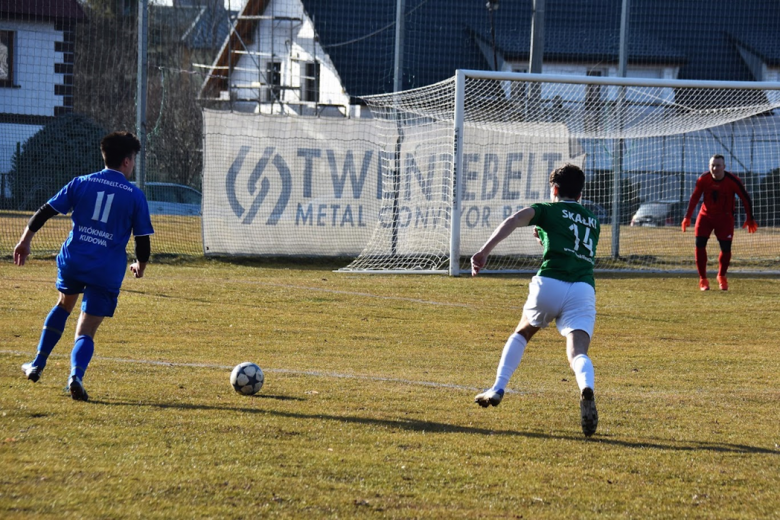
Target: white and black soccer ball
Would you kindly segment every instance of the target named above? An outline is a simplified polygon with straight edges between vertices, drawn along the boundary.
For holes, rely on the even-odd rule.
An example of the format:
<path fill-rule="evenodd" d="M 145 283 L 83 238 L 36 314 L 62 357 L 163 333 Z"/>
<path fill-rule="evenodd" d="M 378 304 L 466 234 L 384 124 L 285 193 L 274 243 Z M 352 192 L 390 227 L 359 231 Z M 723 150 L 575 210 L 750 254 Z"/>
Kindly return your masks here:
<path fill-rule="evenodd" d="M 245 395 L 253 395 L 260 391 L 264 383 L 264 374 L 261 368 L 253 362 L 244 362 L 237 365 L 232 371 L 230 379 L 231 384 L 236 392 Z"/>

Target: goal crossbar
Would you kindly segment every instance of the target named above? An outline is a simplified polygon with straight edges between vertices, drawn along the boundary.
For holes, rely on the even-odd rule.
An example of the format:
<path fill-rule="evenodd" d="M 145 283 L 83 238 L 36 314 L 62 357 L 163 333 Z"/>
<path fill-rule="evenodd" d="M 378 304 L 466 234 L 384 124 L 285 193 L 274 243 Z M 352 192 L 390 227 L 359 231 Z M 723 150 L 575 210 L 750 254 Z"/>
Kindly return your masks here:
<path fill-rule="evenodd" d="M 467 78 L 503 81 L 520 81 L 536 83 L 585 84 L 600 85 L 669 88 L 735 89 L 740 90 L 780 90 L 780 82 L 719 81 L 701 80 L 680 80 L 653 78 L 644 78 L 597 76 L 563 75 L 527 73 L 521 73 L 459 69 L 456 74 Z"/>

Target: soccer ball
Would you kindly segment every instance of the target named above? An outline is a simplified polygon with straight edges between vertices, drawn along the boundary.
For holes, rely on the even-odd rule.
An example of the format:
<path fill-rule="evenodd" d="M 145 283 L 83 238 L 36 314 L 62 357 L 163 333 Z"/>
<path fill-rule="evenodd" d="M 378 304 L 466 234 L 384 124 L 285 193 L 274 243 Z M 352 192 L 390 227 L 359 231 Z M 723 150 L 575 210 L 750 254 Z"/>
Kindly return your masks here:
<path fill-rule="evenodd" d="M 236 392 L 245 395 L 253 395 L 260 391 L 264 383 L 264 374 L 261 368 L 257 365 L 251 362 L 243 362 L 236 366 L 233 370 L 230 377 L 230 381 Z"/>

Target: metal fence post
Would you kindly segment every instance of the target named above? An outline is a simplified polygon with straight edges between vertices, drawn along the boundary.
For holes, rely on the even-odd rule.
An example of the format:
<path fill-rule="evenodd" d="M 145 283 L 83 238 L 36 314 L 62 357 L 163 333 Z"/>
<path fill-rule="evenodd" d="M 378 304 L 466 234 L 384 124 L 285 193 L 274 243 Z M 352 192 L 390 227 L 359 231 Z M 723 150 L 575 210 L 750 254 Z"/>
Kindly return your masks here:
<path fill-rule="evenodd" d="M 136 107 L 136 132 L 141 145 L 141 150 L 137 158 L 135 167 L 137 184 L 141 189 L 145 189 L 146 165 L 147 133 L 146 110 L 147 99 L 148 31 L 148 0 L 138 0 L 138 37 L 137 82 Z"/>

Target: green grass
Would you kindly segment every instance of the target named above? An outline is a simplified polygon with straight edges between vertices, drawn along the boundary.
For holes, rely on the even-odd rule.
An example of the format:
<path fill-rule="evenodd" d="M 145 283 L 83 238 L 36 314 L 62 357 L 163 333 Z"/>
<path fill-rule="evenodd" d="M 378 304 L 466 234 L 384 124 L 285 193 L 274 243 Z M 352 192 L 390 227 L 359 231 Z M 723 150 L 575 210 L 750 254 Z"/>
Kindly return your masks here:
<path fill-rule="evenodd" d="M 364 276 L 334 273 L 331 266 L 198 261 L 150 265 L 144 280 L 126 279 L 116 317 L 105 322 L 96 336 L 96 355 L 84 380 L 91 402 L 74 402 L 64 393 L 75 315 L 38 384 L 25 380 L 18 366 L 32 357 L 44 317 L 56 300 L 54 262 L 34 259 L 22 269 L 0 261 L 0 323 L 3 333 L 0 362 L 0 515 L 4 518 L 596 518 L 780 518 L 780 435 L 777 349 L 780 325 L 780 280 L 732 275 L 730 292 L 699 292 L 694 276 L 600 276 L 597 283 L 598 317 L 591 353 L 595 366 L 600 422 L 598 433 L 589 441 L 580 433 L 576 383 L 566 363 L 563 340 L 553 328 L 540 332 L 532 341 L 500 407 L 482 410 L 472 402 L 475 392 L 491 384 L 502 345 L 520 317 L 529 277 Z M 266 369 L 266 385 L 256 397 L 241 397 L 228 385 L 231 367 L 248 359 Z"/>
<path fill-rule="evenodd" d="M 153 246 L 156 255 L 203 255 L 203 247 L 200 217 L 186 216 L 152 215 L 152 222 L 155 232 Z M 38 231 L 32 244 L 33 254 L 42 255 L 56 255 L 71 229 L 72 223 L 70 216 L 58 215 L 47 221 L 45 226 Z M 33 212 L 0 211 L 0 258 L 12 258 L 13 250 Z M 130 239 L 127 250 L 129 254 L 134 255 L 134 241 Z"/>
<path fill-rule="evenodd" d="M 692 229 L 683 235 L 678 226 L 652 227 L 621 226 L 619 240 L 620 258 L 612 258 L 612 227 L 603 224 L 598 249 L 596 268 L 606 270 L 648 269 L 672 271 L 694 271 L 694 235 Z M 155 256 L 202 256 L 204 252 L 201 217 L 188 216 L 151 215 L 155 233 L 152 240 L 152 249 Z M 780 272 L 780 227 L 766 227 L 753 234 L 749 234 L 744 230 L 737 228 L 733 242 L 732 272 Z M 33 256 L 55 256 L 73 225 L 69 216 L 57 216 L 48 221 L 36 234 L 32 247 Z M 14 248 L 32 212 L 0 211 L 0 259 L 11 259 Z M 710 262 L 716 262 L 719 249 L 713 235 L 709 246 Z M 538 257 L 531 257 L 522 269 L 535 270 L 538 264 Z M 470 251 L 462 251 L 461 268 L 468 269 Z M 128 255 L 134 256 L 134 242 L 131 238 L 127 248 Z M 347 266 L 353 258 L 342 258 L 337 268 Z"/>

